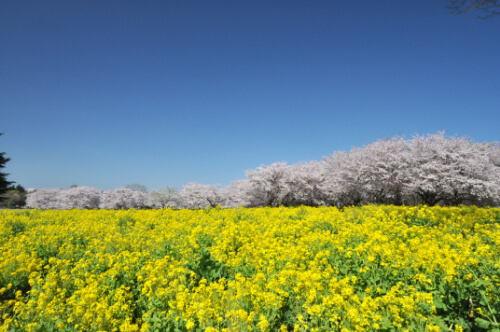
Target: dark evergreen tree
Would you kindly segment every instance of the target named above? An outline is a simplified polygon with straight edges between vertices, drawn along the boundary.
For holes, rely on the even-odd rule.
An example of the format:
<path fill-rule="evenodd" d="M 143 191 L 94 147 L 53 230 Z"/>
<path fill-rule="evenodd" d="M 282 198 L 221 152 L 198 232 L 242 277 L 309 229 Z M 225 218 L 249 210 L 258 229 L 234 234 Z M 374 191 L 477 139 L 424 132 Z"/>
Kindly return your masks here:
<path fill-rule="evenodd" d="M 8 189 L 9 191 L 9 187 L 13 182 L 9 181 L 8 182 L 6 178 L 8 174 L 6 173 L 0 172 L 0 195 L 3 195 Z M 0 170 L 5 167 L 5 164 L 11 159 L 6 157 L 5 156 L 5 152 L 1 152 L 0 155 Z M 0 133 L 0 136 L 4 134 Z M 0 199 L 1 201 L 1 196 Z"/>

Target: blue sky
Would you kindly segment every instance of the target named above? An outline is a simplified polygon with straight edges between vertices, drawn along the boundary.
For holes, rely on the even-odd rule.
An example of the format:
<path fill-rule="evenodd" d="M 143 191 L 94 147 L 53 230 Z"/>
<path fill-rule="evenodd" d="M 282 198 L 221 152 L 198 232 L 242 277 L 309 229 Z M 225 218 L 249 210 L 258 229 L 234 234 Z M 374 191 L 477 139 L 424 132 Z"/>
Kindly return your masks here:
<path fill-rule="evenodd" d="M 27 188 L 68 187 L 73 184 L 110 189 L 138 182 L 152 189 L 168 185 L 180 187 L 189 182 L 226 185 L 235 180 L 244 178 L 246 170 L 277 161 L 295 162 L 321 159 L 332 152 L 366 144 L 385 136 L 424 134 L 445 130 L 448 135 L 466 135 L 477 141 L 498 141 L 500 135 L 500 17 L 479 21 L 474 14 L 453 16 L 443 7 L 444 1 L 356 0 L 327 1 L 31 1 L 1 1 L 0 8 L 0 133 L 0 148 L 11 160 L 6 166 L 9 178 Z"/>

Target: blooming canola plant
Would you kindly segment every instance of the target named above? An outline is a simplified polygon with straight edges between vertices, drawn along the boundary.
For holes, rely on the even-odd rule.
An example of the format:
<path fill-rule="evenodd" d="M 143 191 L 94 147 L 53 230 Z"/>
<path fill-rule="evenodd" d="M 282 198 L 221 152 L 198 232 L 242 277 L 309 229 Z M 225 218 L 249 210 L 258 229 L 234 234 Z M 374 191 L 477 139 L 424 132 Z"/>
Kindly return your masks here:
<path fill-rule="evenodd" d="M 498 328 L 500 304 L 499 208 L 453 207 L 400 207 L 383 205 L 346 208 L 318 207 L 230 209 L 215 208 L 192 210 L 25 210 L 0 211 L 0 331 L 339 331 L 407 330 L 411 331 L 474 330 Z"/>

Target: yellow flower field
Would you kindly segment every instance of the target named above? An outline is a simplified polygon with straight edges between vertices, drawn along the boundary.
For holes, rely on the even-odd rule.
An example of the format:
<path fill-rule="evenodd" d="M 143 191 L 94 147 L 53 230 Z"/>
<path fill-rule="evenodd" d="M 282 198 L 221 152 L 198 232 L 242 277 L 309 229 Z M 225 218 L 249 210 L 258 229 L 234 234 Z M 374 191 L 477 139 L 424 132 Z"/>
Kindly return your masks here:
<path fill-rule="evenodd" d="M 500 329 L 500 208 L 363 206 L 343 209 L 324 207 L 182 210 L 135 210 L 119 211 L 97 210 L 24 210 L 0 211 L 0 331 L 404 331 L 471 331 Z"/>

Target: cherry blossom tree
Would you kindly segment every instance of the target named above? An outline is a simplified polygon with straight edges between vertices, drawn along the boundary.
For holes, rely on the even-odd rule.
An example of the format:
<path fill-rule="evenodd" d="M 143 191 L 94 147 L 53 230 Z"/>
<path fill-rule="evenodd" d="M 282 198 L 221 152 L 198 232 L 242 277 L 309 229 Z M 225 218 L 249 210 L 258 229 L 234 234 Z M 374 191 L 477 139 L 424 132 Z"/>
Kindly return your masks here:
<path fill-rule="evenodd" d="M 322 190 L 322 185 L 325 181 L 326 174 L 325 161 L 311 161 L 306 163 L 300 162 L 292 165 L 287 169 L 286 176 L 287 176 L 286 183 L 290 192 L 288 204 L 291 205 L 304 205 L 315 206 L 324 205 L 326 202 L 326 196 Z"/>
<path fill-rule="evenodd" d="M 491 143 L 491 147 L 489 155 L 490 162 L 495 166 L 498 167 L 500 167 L 500 144 L 496 143 Z"/>
<path fill-rule="evenodd" d="M 28 191 L 26 202 L 26 207 L 30 208 L 51 209 L 59 209 L 63 208 L 60 202 L 59 193 L 64 189 L 54 188 L 43 188 L 36 190 L 32 191 Z"/>
<path fill-rule="evenodd" d="M 146 186 L 142 184 L 137 183 L 133 183 L 131 184 L 127 184 L 125 187 L 125 188 L 144 193 L 148 193 L 148 190 Z"/>
<path fill-rule="evenodd" d="M 457 205 L 463 203 L 485 204 L 498 200 L 499 190 L 499 173 L 492 159 L 496 143 L 475 143 L 467 137 L 446 137 L 443 132 L 424 136 L 416 136 L 411 140 L 409 153 L 410 161 L 406 171 L 411 181 L 408 185 L 410 191 L 417 194 L 424 204 L 433 205 L 441 201 L 451 205 Z"/>
<path fill-rule="evenodd" d="M 338 205 L 356 205 L 362 203 L 379 203 L 402 204 L 404 197 L 404 188 L 408 180 L 404 171 L 407 164 L 407 155 L 408 151 L 407 142 L 401 137 L 395 137 L 388 139 L 382 139 L 367 145 L 362 148 L 354 148 L 348 152 L 338 151 L 325 158 L 328 171 L 323 189 L 332 201 L 336 201 Z"/>
<path fill-rule="evenodd" d="M 321 189 L 321 185 L 325 178 L 325 166 L 324 162 L 313 161 L 306 163 L 300 163 L 289 165 L 285 162 L 279 162 L 268 165 L 263 165 L 254 170 L 247 171 L 248 184 L 247 193 L 249 202 L 251 206 L 294 206 L 303 204 L 306 205 L 319 205 L 324 204 L 324 195 Z"/>
<path fill-rule="evenodd" d="M 68 209 L 72 208 L 81 209 L 94 209 L 99 208 L 102 191 L 98 189 L 91 187 L 81 186 L 83 187 L 73 187 L 68 189 L 64 189 L 59 191 L 57 196 L 58 202 L 62 209 Z"/>
<path fill-rule="evenodd" d="M 198 208 L 215 207 L 219 205 L 222 205 L 223 201 L 221 196 L 218 191 L 218 186 L 214 185 L 200 184 L 196 182 L 185 184 L 182 189 L 179 193 L 179 204 L 181 208 L 185 208 L 190 209 Z"/>
<path fill-rule="evenodd" d="M 327 165 L 328 173 L 324 184 L 323 185 L 323 191 L 326 195 L 330 204 L 334 204 L 339 206 L 348 205 L 359 205 L 363 199 L 362 187 L 362 183 L 357 172 L 358 165 L 362 164 L 360 149 L 356 148 L 349 152 L 343 151 L 336 151 L 330 156 L 325 157 L 325 161 Z"/>
<path fill-rule="evenodd" d="M 254 170 L 250 170 L 246 172 L 247 177 L 249 181 L 249 188 L 248 193 L 251 206 L 275 206 L 288 205 L 292 199 L 292 192 L 289 181 L 290 179 L 291 167 L 285 162 L 277 162 L 270 165 L 263 165 Z"/>
<path fill-rule="evenodd" d="M 119 189 L 108 190 L 103 192 L 101 196 L 100 208 L 105 209 L 122 209 L 141 208 L 146 207 L 146 194 L 141 192 L 125 188 L 117 188 Z"/>
<path fill-rule="evenodd" d="M 240 180 L 232 181 L 230 185 L 220 189 L 219 194 L 222 200 L 222 205 L 227 208 L 235 208 L 251 206 L 248 195 L 250 183 L 247 179 Z"/>
<path fill-rule="evenodd" d="M 290 165 L 285 162 L 278 162 L 247 171 L 247 179 L 236 181 L 224 188 L 214 185 L 201 184 L 194 182 L 184 185 L 180 192 L 170 186 L 145 194 L 146 187 L 138 184 L 129 185 L 133 190 L 126 188 L 104 191 L 89 187 L 73 187 L 69 189 L 42 189 L 28 193 L 26 205 L 33 208 L 62 209 L 76 208 L 83 209 L 99 208 L 117 209 L 140 208 L 148 206 L 159 208 L 170 206 L 189 209 L 222 206 L 232 208 L 258 206 L 334 205 L 339 206 L 375 203 L 380 204 L 423 204 L 434 205 L 438 203 L 451 205 L 474 204 L 483 206 L 500 204 L 500 146 L 498 142 L 486 143 L 476 143 L 466 137 L 446 137 L 443 131 L 432 135 L 416 136 L 409 140 L 398 136 L 379 140 L 359 148 L 354 148 L 347 152 L 338 151 L 320 161 L 302 162 Z"/>
<path fill-rule="evenodd" d="M 79 209 L 91 209 L 98 208 L 99 206 L 101 194 L 101 190 L 91 187 L 73 187 L 75 188 L 63 189 L 58 188 L 46 189 L 41 189 L 34 191 L 28 191 L 27 195 L 26 204 L 27 208 L 34 208 L 36 207 L 44 209 L 70 209 L 74 208 Z"/>
<path fill-rule="evenodd" d="M 150 205 L 155 208 L 165 208 L 169 206 L 175 207 L 178 205 L 179 197 L 179 193 L 176 187 L 172 187 L 166 186 L 166 187 L 154 190 L 148 193 L 148 197 Z"/>
<path fill-rule="evenodd" d="M 392 138 L 379 140 L 364 147 L 362 155 L 363 163 L 360 167 L 359 171 L 363 184 L 363 190 L 366 200 L 376 203 L 394 204 L 399 205 L 403 204 L 403 199 L 405 186 L 409 181 L 405 173 L 407 162 L 408 144 L 404 138 L 398 136 Z"/>

